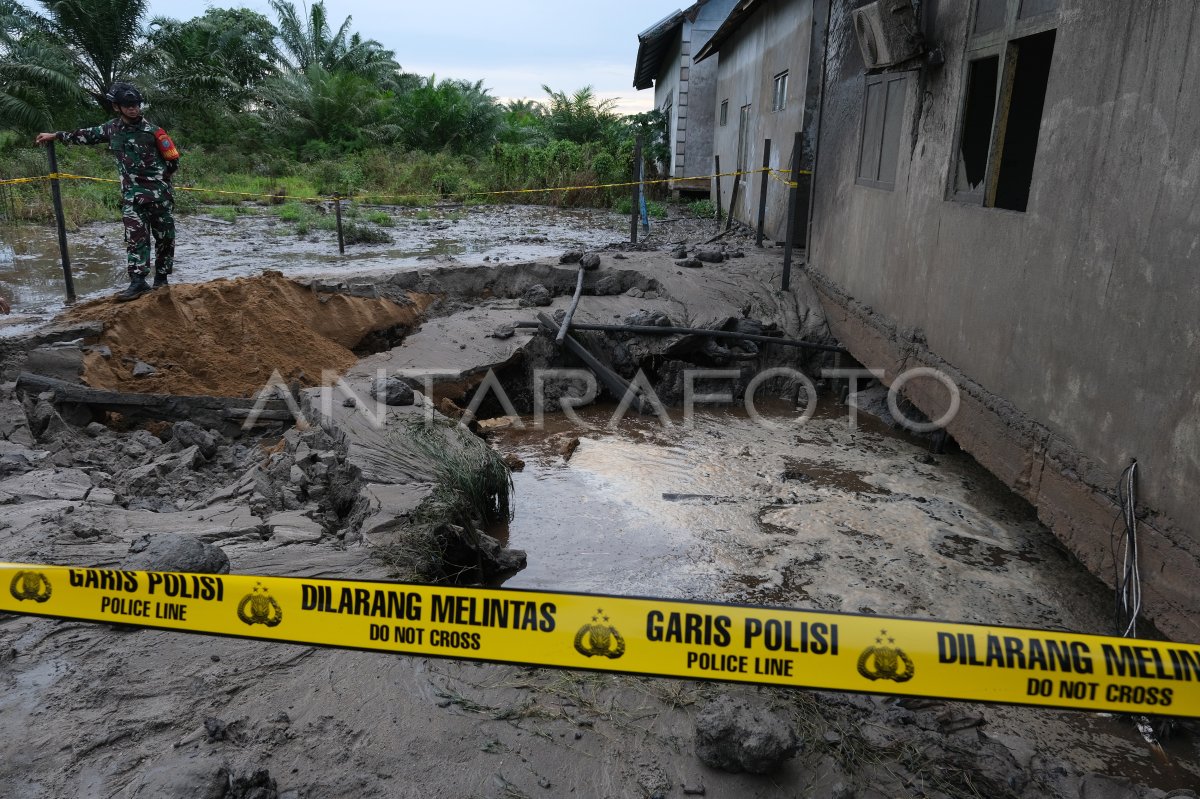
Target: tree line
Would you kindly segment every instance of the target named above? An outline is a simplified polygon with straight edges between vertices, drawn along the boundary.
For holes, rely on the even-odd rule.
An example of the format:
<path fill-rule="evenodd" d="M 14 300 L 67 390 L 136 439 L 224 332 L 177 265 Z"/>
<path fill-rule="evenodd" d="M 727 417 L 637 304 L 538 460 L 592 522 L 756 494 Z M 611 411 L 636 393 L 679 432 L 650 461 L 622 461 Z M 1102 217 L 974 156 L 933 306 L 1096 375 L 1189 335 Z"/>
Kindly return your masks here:
<path fill-rule="evenodd" d="M 643 136 L 650 171 L 668 156 L 664 119 L 658 112 L 624 117 L 587 87 L 569 93 L 543 85 L 543 99 L 500 102 L 481 81 L 443 79 L 404 72 L 395 52 L 353 30 L 350 16 L 338 23 L 322 0 L 302 9 L 290 0 L 269 0 L 274 18 L 245 8 L 211 8 L 193 19 L 148 18 L 148 0 L 38 0 L 30 8 L 14 0 L 0 0 L 0 127 L 19 132 L 76 128 L 112 115 L 103 93 L 117 79 L 136 83 L 147 98 L 149 117 L 172 132 L 184 148 L 227 154 L 240 165 L 255 155 L 255 169 L 274 157 L 310 163 L 356 156 L 380 147 L 484 161 L 502 186 L 521 185 L 556 178 L 545 166 L 566 159 L 598 181 L 626 176 L 634 137 Z M 524 180 L 507 173 L 528 170 Z"/>

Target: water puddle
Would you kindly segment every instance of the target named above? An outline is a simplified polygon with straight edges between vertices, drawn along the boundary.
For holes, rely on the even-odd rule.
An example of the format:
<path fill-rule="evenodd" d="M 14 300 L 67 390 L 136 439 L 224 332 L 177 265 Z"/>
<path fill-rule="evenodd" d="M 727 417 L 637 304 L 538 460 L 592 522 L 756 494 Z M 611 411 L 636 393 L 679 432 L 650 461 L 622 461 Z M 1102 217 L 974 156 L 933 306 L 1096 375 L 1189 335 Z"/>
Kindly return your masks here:
<path fill-rule="evenodd" d="M 536 206 L 487 206 L 440 211 L 393 208 L 383 209 L 393 222 L 386 228 L 392 243 L 350 245 L 345 256 L 339 255 L 335 231 L 317 229 L 297 236 L 293 225 L 280 221 L 268 208 L 248 207 L 230 223 L 205 213 L 178 217 L 175 282 L 191 283 L 261 274 L 263 270 L 279 270 L 290 276 L 346 272 L 398 271 L 439 265 L 448 257 L 465 266 L 557 256 L 564 250 L 602 247 L 627 235 L 627 220 L 613 212 L 590 209 L 559 209 Z M 62 310 L 65 291 L 56 231 L 50 226 L 0 226 L 0 294 L 10 299 L 15 315 L 0 322 L 0 336 L 24 332 Z M 67 235 L 77 297 L 84 299 L 112 292 L 127 283 L 123 233 L 119 222 L 89 224 Z"/>
<path fill-rule="evenodd" d="M 505 583 L 511 586 L 744 602 L 1103 632 L 1111 598 L 1068 557 L 1026 506 L 964 454 L 930 456 L 920 443 L 869 421 L 852 430 L 839 409 L 824 406 L 807 425 L 783 427 L 792 418 L 782 406 L 771 409 L 767 429 L 738 409 L 698 411 L 691 426 L 662 427 L 655 418 L 626 417 L 616 428 L 605 427 L 612 409 L 598 405 L 580 412 L 592 429 L 575 429 L 565 418 L 548 417 L 544 431 L 506 429 L 496 434 L 497 447 L 522 457 L 527 467 L 514 475 L 516 518 L 499 534 L 529 554 L 529 567 Z M 568 461 L 561 453 L 573 436 L 580 440 Z"/>

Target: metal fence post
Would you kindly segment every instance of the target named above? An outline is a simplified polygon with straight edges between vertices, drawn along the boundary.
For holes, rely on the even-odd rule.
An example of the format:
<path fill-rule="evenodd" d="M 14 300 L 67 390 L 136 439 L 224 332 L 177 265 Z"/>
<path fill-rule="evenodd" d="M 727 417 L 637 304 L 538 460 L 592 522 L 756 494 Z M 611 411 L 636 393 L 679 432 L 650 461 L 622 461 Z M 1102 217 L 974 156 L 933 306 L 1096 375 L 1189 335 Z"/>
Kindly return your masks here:
<path fill-rule="evenodd" d="M 784 291 L 790 290 L 790 278 L 794 244 L 796 222 L 795 218 L 798 198 L 798 187 L 800 175 L 802 134 L 799 130 L 795 135 L 793 148 L 787 218 L 784 260 L 781 286 Z"/>
<path fill-rule="evenodd" d="M 763 244 L 768 188 L 772 139 L 766 139 L 764 143 L 763 170 L 760 179 L 760 199 L 757 224 L 756 246 L 761 248 Z"/>
<path fill-rule="evenodd" d="M 341 208 L 341 199 L 339 194 L 334 196 L 336 221 L 337 229 L 339 252 L 341 255 L 345 255 L 345 244 Z"/>
<path fill-rule="evenodd" d="M 50 178 L 52 202 L 55 214 L 61 260 L 64 274 L 66 298 L 66 303 L 70 305 L 76 303 L 76 295 L 74 286 L 67 240 L 64 215 L 58 176 L 58 168 L 54 141 L 46 144 L 49 169 L 52 177 Z"/>
<path fill-rule="evenodd" d="M 632 184 L 631 193 L 631 212 L 630 243 L 636 245 L 638 241 L 638 231 L 640 211 L 640 183 L 643 141 L 639 135 L 635 142 L 631 180 Z"/>

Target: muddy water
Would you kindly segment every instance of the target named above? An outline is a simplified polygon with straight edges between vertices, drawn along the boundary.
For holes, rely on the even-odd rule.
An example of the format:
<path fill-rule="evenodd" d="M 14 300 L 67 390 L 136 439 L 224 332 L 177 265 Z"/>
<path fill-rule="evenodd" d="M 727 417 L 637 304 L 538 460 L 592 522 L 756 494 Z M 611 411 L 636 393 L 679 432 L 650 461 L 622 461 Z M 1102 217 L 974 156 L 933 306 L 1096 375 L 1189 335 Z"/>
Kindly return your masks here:
<path fill-rule="evenodd" d="M 580 414 L 592 430 L 577 429 L 564 418 L 550 418 L 544 431 L 505 430 L 497 445 L 520 455 L 528 466 L 515 475 L 517 515 L 506 531 L 510 545 L 528 550 L 530 563 L 509 585 L 808 606 L 837 611 L 896 614 L 1002 624 L 1028 624 L 1105 632 L 1110 598 L 1067 557 L 1030 511 L 966 455 L 932 456 L 918 443 L 866 421 L 854 431 L 835 408 L 825 408 L 808 424 L 788 423 L 778 407 L 762 422 L 752 421 L 742 409 L 699 412 L 690 429 L 678 415 L 669 429 L 652 418 L 625 417 L 615 428 L 607 427 L 613 408 L 595 407 Z M 581 440 L 569 462 L 557 452 L 572 435 Z"/>
<path fill-rule="evenodd" d="M 294 275 L 348 271 L 361 272 L 414 269 L 448 257 L 465 265 L 533 259 L 560 254 L 564 249 L 599 247 L 627 236 L 627 220 L 610 212 L 585 209 L 556 209 L 537 206 L 491 206 L 451 210 L 384 209 L 393 221 L 386 229 L 394 240 L 388 244 L 348 246 L 345 257 L 338 254 L 336 232 L 315 229 L 303 236 L 296 235 L 294 226 L 280 221 L 267 209 L 247 206 L 232 224 L 203 213 L 179 217 L 175 281 L 201 282 L 217 278 L 253 275 L 271 269 Z M 0 227 L 0 293 L 12 300 L 15 317 L 0 325 L 0 335 L 28 329 L 31 322 L 42 320 L 62 309 L 63 276 L 55 230 L 48 226 Z M 69 248 L 76 291 L 81 298 L 110 292 L 126 283 L 124 239 L 119 222 L 91 224 L 69 234 Z"/>
<path fill-rule="evenodd" d="M 1029 508 L 965 454 L 931 455 L 922 444 L 862 416 L 856 431 L 834 407 L 823 407 L 807 425 L 785 427 L 786 408 L 775 406 L 766 420 L 780 427 L 767 429 L 740 410 L 712 410 L 696 414 L 694 425 L 664 428 L 654 419 L 628 417 L 608 430 L 612 407 L 592 407 L 579 413 L 594 429 L 582 430 L 560 417 L 548 417 L 544 431 L 506 429 L 495 440 L 501 451 L 518 453 L 527 467 L 514 474 L 516 513 L 508 527 L 494 532 L 528 553 L 528 567 L 505 584 L 516 587 L 736 602 L 1109 634 L 1112 595 L 1067 554 Z M 1187 734 L 1166 741 L 1166 760 L 1154 756 L 1129 721 L 1106 714 L 1055 713 L 1026 708 L 987 707 L 989 731 L 1026 739 L 1030 746 L 1065 752 L 1086 769 L 1125 775 L 1164 790 L 1200 785 L 1200 743 Z M 569 461 L 559 453 L 575 435 L 580 441 Z"/>

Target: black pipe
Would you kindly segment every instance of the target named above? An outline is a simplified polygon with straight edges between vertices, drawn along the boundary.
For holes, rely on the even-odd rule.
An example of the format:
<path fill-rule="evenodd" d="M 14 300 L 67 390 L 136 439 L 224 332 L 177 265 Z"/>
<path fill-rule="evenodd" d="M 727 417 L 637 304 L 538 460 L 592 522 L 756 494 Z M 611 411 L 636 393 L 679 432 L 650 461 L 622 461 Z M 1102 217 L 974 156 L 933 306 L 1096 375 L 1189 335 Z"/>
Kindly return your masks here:
<path fill-rule="evenodd" d="M 566 312 L 566 313 L 556 337 L 556 343 L 561 346 L 571 326 L 573 316 L 577 308 L 581 297 L 584 284 L 584 274 L 585 270 L 581 263 L 578 269 L 576 289 L 571 303 Z"/>
<path fill-rule="evenodd" d="M 823 344 L 741 332 L 691 328 L 650 326 L 589 324 L 573 324 L 572 329 L 577 331 L 618 332 L 645 335 L 698 335 L 710 337 L 742 340 L 844 354 L 849 354 L 848 350 L 840 346 Z M 516 328 L 529 329 L 542 327 L 539 322 L 525 321 L 514 324 Z"/>

